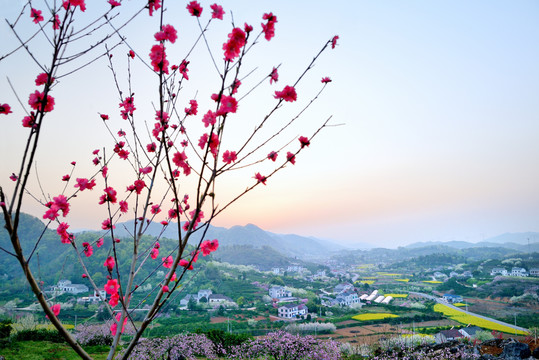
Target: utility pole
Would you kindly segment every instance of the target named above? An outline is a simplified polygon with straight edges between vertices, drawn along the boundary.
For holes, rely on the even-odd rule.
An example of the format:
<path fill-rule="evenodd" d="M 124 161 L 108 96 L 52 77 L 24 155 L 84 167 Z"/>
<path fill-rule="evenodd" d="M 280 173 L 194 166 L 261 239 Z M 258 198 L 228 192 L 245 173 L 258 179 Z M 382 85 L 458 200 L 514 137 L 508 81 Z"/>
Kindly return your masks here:
<path fill-rule="evenodd" d="M 515 336 L 517 335 L 517 331 L 516 326 L 517 326 L 516 315 L 516 311 L 514 314 L 514 318 L 515 332 Z"/>

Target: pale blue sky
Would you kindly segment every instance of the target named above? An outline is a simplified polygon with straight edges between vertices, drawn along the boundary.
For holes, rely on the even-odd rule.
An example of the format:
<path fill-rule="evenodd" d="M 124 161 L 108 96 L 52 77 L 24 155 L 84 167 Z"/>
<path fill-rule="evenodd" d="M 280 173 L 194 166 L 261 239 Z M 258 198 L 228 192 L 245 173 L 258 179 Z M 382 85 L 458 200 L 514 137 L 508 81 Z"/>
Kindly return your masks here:
<path fill-rule="evenodd" d="M 476 240 L 506 232 L 539 231 L 539 41 L 539 3 L 535 1 L 261 1 L 257 2 L 225 1 L 226 21 L 221 23 L 208 36 L 219 49 L 230 27 L 230 8 L 238 25 L 246 21 L 258 27 L 264 12 L 273 11 L 277 16 L 276 37 L 267 45 L 264 39 L 249 68 L 258 67 L 256 79 L 281 62 L 279 87 L 291 83 L 325 41 L 338 33 L 340 46 L 324 55 L 305 81 L 298 88 L 298 100 L 306 100 L 317 89 L 321 76 L 331 76 L 333 83 L 288 136 L 306 135 L 331 114 L 335 122 L 346 124 L 325 130 L 299 158 L 297 164 L 272 178 L 266 187 L 250 194 L 215 223 L 221 227 L 254 223 L 267 230 L 328 238 L 344 242 L 369 242 L 388 247 L 415 241 L 442 240 Z M 117 105 L 112 81 L 103 61 L 60 84 L 56 92 L 58 106 L 42 145 L 51 152 L 37 159 L 41 178 L 50 177 L 50 193 L 58 192 L 59 184 L 51 181 L 62 175 L 71 160 L 83 161 L 98 144 L 103 129 L 96 117 L 97 112 L 115 113 Z M 32 89 L 37 69 L 25 61 L 22 53 L 0 64 L 0 102 L 10 103 L 14 109 L 13 117 L 0 117 L 2 153 L 20 153 L 20 139 L 24 132 L 19 126 L 22 112 L 4 78 L 8 73 L 24 100 Z M 193 87 L 185 89 L 185 98 L 204 98 L 215 81 L 215 70 L 210 67 L 205 52 L 201 50 L 192 65 Z M 179 6 L 169 6 L 169 22 L 178 28 L 177 57 L 186 51 L 182 48 L 193 35 L 193 22 L 184 9 L 185 1 Z M 143 58 L 149 51 L 156 18 L 148 21 L 146 16 L 128 30 L 139 40 L 128 40 Z M 155 99 L 149 89 L 152 79 L 141 75 L 133 81 L 141 111 L 151 110 L 149 102 L 143 103 L 142 98 Z M 81 198 L 82 206 L 73 208 L 73 227 L 92 227 L 103 216 L 85 213 L 86 200 Z M 244 111 L 242 119 L 254 117 L 270 105 L 255 96 L 240 106 Z M 17 166 L 14 160 L 4 157 L 0 172 L 2 186 Z M 15 6 L 12 1 L 1 0 L 2 17 L 13 18 Z M 0 38 L 13 42 L 5 22 L 0 25 Z M 223 193 L 232 192 L 239 178 L 223 183 Z M 28 211 L 41 214 L 28 200 Z M 71 136 L 59 142 L 61 130 Z M 121 57 L 126 51 L 122 47 L 115 56 Z M 202 2 L 205 10 L 214 2 Z M 260 91 L 268 93 L 276 89 L 269 87 Z M 236 129 L 239 137 L 246 127 Z M 35 25 L 25 18 L 28 28 Z M 70 89 L 78 85 L 78 93 Z"/>

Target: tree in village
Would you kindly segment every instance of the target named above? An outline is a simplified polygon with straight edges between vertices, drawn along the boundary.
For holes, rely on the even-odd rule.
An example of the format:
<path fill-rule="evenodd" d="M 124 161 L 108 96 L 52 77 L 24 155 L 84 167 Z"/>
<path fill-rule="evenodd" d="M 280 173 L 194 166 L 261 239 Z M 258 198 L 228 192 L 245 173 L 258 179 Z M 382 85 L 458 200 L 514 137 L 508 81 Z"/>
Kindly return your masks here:
<path fill-rule="evenodd" d="M 329 125 L 330 118 L 322 119 L 316 131 L 289 139 L 283 138 L 285 131 L 297 121 L 331 81 L 327 76 L 318 81 L 320 90 L 293 115 L 279 116 L 282 107 L 298 100 L 297 87 L 323 52 L 336 46 L 338 35 L 329 38 L 294 82 L 279 86 L 264 101 L 272 105 L 266 113 L 252 114 L 248 132 L 237 135 L 233 129 L 235 117 L 248 96 L 254 96 L 261 85 L 268 82 L 274 87 L 279 80 L 279 65 L 261 74 L 246 67 L 255 45 L 269 42 L 275 35 L 277 16 L 270 12 L 262 14 L 261 26 L 235 24 L 233 17 L 228 34 L 223 34 L 217 48 L 210 45 L 208 32 L 212 24 L 225 18 L 228 12 L 216 3 L 204 8 L 196 1 L 189 2 L 185 9 L 194 19 L 197 36 L 192 46 L 178 51 L 173 47 L 186 26 L 174 23 L 174 18 L 168 15 L 164 0 L 155 0 L 134 4 L 111 0 L 86 4 L 84 0 L 61 1 L 26 2 L 17 18 L 6 21 L 19 45 L 0 54 L 0 62 L 26 54 L 35 64 L 35 90 L 25 96 L 14 91 L 20 105 L 0 103 L 0 114 L 10 121 L 20 121 L 19 112 L 25 111 L 21 126 L 28 130 L 19 169 L 8 169 L 12 174 L 0 181 L 0 205 L 12 248 L 2 248 L 3 255 L 16 258 L 30 287 L 49 320 L 81 358 L 91 359 L 58 319 L 62 306 L 48 299 L 43 284 L 30 268 L 42 238 L 36 238 L 32 248 L 23 248 L 19 237 L 21 212 L 26 201 L 31 198 L 41 204 L 44 227 L 57 230 L 59 245 L 72 248 L 82 269 L 81 275 L 89 281 L 94 290 L 104 289 L 108 295 L 100 300 L 111 318 L 110 331 L 113 337 L 108 359 L 115 357 L 126 323 L 134 328 L 134 334 L 120 355 L 127 360 L 145 330 L 179 289 L 186 275 L 197 266 L 197 259 L 218 250 L 219 240 L 206 238 L 209 224 L 232 204 L 255 188 L 266 184 L 274 174 L 295 163 L 298 156 L 321 130 Z M 30 186 L 33 180 L 42 186 L 35 167 L 37 155 L 47 150 L 39 146 L 43 136 L 57 136 L 58 141 L 64 141 L 65 134 L 52 134 L 46 130 L 54 116 L 57 105 L 54 94 L 67 80 L 88 67 L 98 68 L 105 58 L 118 96 L 119 111 L 111 114 L 109 104 L 98 104 L 104 108 L 96 116 L 110 135 L 110 145 L 102 144 L 91 154 L 93 169 L 81 174 L 74 160 L 68 173 L 57 177 L 63 189 L 51 195 L 41 189 L 37 191 Z M 70 231 L 69 216 L 77 198 L 89 192 L 94 194 L 94 205 L 104 214 L 101 222 L 102 236 L 94 242 L 82 242 Z M 210 61 L 208 72 L 216 73 L 216 86 L 210 89 L 198 89 L 197 98 L 185 96 L 190 79 L 198 75 L 192 72 L 193 50 L 204 48 Z M 142 16 L 156 17 L 158 25 L 148 36 L 153 43 L 146 49 L 126 34 L 128 25 Z M 245 178 L 245 188 L 230 197 L 220 195 L 217 185 L 222 178 L 234 170 L 251 169 L 252 177 Z M 160 237 L 144 236 L 150 223 L 160 218 L 163 231 L 173 226 L 178 234 L 172 252 L 161 252 Z M 139 98 L 133 88 L 132 77 L 139 75 L 131 68 L 135 62 L 152 75 L 154 92 L 151 99 Z M 87 268 L 85 260 L 100 251 L 108 251 L 98 278 Z M 116 224 L 125 217 L 135 218 L 128 242 L 116 236 Z M 145 290 L 144 301 L 151 305 L 142 322 L 135 324 L 132 312 L 143 305 L 133 295 Z M 148 271 L 152 276 L 163 270 L 164 275 L 158 287 L 147 289 Z M 124 81 L 115 60 L 119 54 L 128 54 Z M 91 100 L 92 94 L 84 93 L 83 84 L 76 84 L 71 91 Z M 277 124 L 277 131 L 267 134 L 261 130 L 270 123 Z M 257 170 L 262 163 L 273 165 L 268 173 Z M 30 21 L 34 27 L 28 34 L 22 31 Z M 128 259 L 119 256 L 127 249 L 130 254 Z M 46 157 L 54 163 L 54 153 Z M 140 115 L 137 108 L 148 110 Z M 172 51 L 183 56 L 170 56 Z M 37 47 L 33 39 L 41 39 Z"/>

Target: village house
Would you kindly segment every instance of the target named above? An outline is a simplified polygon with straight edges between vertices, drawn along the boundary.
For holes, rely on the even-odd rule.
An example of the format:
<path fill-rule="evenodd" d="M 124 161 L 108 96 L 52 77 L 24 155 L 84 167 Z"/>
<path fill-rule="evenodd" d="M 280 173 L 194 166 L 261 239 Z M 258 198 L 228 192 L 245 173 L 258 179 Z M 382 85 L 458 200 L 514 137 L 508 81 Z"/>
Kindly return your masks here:
<path fill-rule="evenodd" d="M 448 341 L 455 340 L 459 338 L 463 338 L 465 336 L 459 332 L 459 331 L 455 329 L 451 329 L 449 330 L 445 330 L 441 331 L 435 335 L 435 340 L 438 344 L 447 342 Z"/>
<path fill-rule="evenodd" d="M 458 303 L 463 301 L 463 300 L 462 296 L 458 295 L 448 294 L 444 294 L 442 299 L 448 303 Z"/>
<path fill-rule="evenodd" d="M 57 285 L 53 286 L 52 287 L 52 292 L 58 295 L 65 294 L 63 293 L 77 294 L 82 293 L 89 292 L 89 288 L 85 285 L 81 284 L 74 284 L 69 280 L 67 280 L 63 279 L 65 280 L 60 280 Z"/>
<path fill-rule="evenodd" d="M 501 267 L 494 267 L 491 271 L 490 275 L 493 276 L 500 275 L 504 276 L 508 276 L 508 273 L 506 269 Z"/>
<path fill-rule="evenodd" d="M 354 288 L 352 284 L 348 283 L 343 283 L 336 285 L 333 290 L 334 294 L 338 294 L 346 292 L 351 290 Z"/>
<path fill-rule="evenodd" d="M 539 277 L 539 268 L 531 268 L 529 274 L 533 277 Z"/>
<path fill-rule="evenodd" d="M 470 338 L 476 335 L 478 333 L 476 332 L 482 331 L 482 329 L 476 326 L 467 326 L 469 327 L 462 328 L 458 330 L 464 337 L 469 338 Z"/>
<path fill-rule="evenodd" d="M 233 301 L 231 298 L 221 294 L 211 294 L 209 297 L 209 303 L 221 303 L 228 302 L 232 303 Z"/>
<path fill-rule="evenodd" d="M 202 298 L 206 298 L 205 299 L 207 302 L 209 300 L 209 296 L 213 294 L 212 290 L 208 289 L 201 289 L 203 290 L 199 290 L 197 296 L 197 302 L 200 302 Z"/>
<path fill-rule="evenodd" d="M 286 290 L 283 286 L 272 286 L 269 290 L 269 296 L 274 299 L 284 298 L 289 297 L 293 296 L 292 295 L 291 291 Z"/>
<path fill-rule="evenodd" d="M 95 291 L 90 295 L 86 297 L 82 297 L 77 299 L 77 303 L 96 303 L 101 301 L 105 301 L 107 296 L 105 290 L 98 290 L 100 291 Z"/>
<path fill-rule="evenodd" d="M 278 317 L 284 318 L 287 319 L 297 318 L 305 315 L 308 313 L 308 309 L 306 305 L 302 304 L 284 304 L 278 308 Z"/>
<path fill-rule="evenodd" d="M 529 276 L 528 272 L 523 268 L 517 267 L 513 267 L 511 271 L 511 276 L 518 277 L 525 277 Z"/>
<path fill-rule="evenodd" d="M 357 294 L 353 291 L 347 291 L 337 295 L 336 299 L 341 306 L 351 306 L 349 305 L 360 303 L 360 300 Z"/>

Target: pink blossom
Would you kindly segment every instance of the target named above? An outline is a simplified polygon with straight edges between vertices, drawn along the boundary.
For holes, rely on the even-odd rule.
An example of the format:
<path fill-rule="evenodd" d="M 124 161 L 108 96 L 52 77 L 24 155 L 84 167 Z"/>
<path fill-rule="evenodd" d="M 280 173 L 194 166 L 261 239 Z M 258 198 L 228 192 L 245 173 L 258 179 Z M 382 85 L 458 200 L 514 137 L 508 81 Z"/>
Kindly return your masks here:
<path fill-rule="evenodd" d="M 263 15 L 263 19 L 268 21 L 267 22 L 266 24 L 262 23 L 262 28 L 265 35 L 265 40 L 270 41 L 275 35 L 275 24 L 277 21 L 277 17 L 270 12 L 271 13 L 266 13 Z"/>
<path fill-rule="evenodd" d="M 339 39 L 339 35 L 338 37 L 337 35 L 333 37 L 331 41 L 331 44 L 333 50 L 337 44 L 337 40 Z"/>
<path fill-rule="evenodd" d="M 161 6 L 160 2 L 162 1 L 160 0 L 148 0 L 149 15 L 152 16 L 153 16 L 153 12 L 154 10 L 158 10 Z"/>
<path fill-rule="evenodd" d="M 167 40 L 171 42 L 171 43 L 175 43 L 175 42 L 177 38 L 177 32 L 175 28 L 171 25 L 164 25 L 161 31 L 155 34 L 154 36 L 157 41 L 163 41 Z"/>
<path fill-rule="evenodd" d="M 95 149 L 92 153 L 93 155 L 97 155 L 98 154 L 100 150 L 99 149 Z"/>
<path fill-rule="evenodd" d="M 272 151 L 268 154 L 267 158 L 273 161 L 274 162 L 276 161 L 278 154 L 277 152 L 273 151 Z"/>
<path fill-rule="evenodd" d="M 122 130 L 119 130 L 117 134 L 118 134 L 119 137 L 125 137 L 126 133 Z"/>
<path fill-rule="evenodd" d="M 321 81 L 321 82 L 325 84 L 331 82 L 332 80 L 328 77 L 323 77 Z"/>
<path fill-rule="evenodd" d="M 85 242 L 83 242 L 84 252 L 86 256 L 87 257 L 88 257 L 92 256 L 93 252 L 93 248 L 89 243 Z"/>
<path fill-rule="evenodd" d="M 308 138 L 303 136 L 300 136 L 298 140 L 300 141 L 301 147 L 302 148 L 306 146 L 309 146 L 310 144 L 310 142 Z"/>
<path fill-rule="evenodd" d="M 112 294 L 109 301 L 109 305 L 112 307 L 114 307 L 118 304 L 119 300 L 119 294 L 120 293 L 116 292 Z"/>
<path fill-rule="evenodd" d="M 235 151 L 231 151 L 227 150 L 223 153 L 223 162 L 227 164 L 230 164 L 231 162 L 235 162 L 237 158 L 236 152 Z"/>
<path fill-rule="evenodd" d="M 100 114 L 101 119 L 104 120 L 109 120 L 109 116 L 106 114 Z"/>
<path fill-rule="evenodd" d="M 220 116 L 224 115 L 228 113 L 236 113 L 238 105 L 237 106 L 237 101 L 234 97 L 230 96 L 222 95 L 221 100 L 221 105 L 216 115 Z"/>
<path fill-rule="evenodd" d="M 25 127 L 30 128 L 35 126 L 35 115 L 33 110 L 29 116 L 25 116 L 22 121 L 23 127 Z M 6 103 L 5 105 L 7 105 Z M 0 108 L 1 110 L 1 106 Z"/>
<path fill-rule="evenodd" d="M 251 32 L 252 30 L 253 32 L 253 26 L 250 25 L 246 23 L 244 23 L 244 30 L 247 34 Z"/>
<path fill-rule="evenodd" d="M 61 241 L 62 243 L 67 244 L 71 243 L 71 236 L 67 231 L 67 230 L 69 227 L 69 225 L 67 223 L 63 222 L 61 222 L 57 228 L 57 234 L 60 235 Z"/>
<path fill-rule="evenodd" d="M 241 49 L 245 44 L 246 40 L 246 33 L 242 29 L 238 28 L 234 28 L 230 34 L 228 35 L 229 39 L 226 43 L 223 44 L 223 48 L 225 57 L 225 60 L 230 61 L 234 61 L 232 60 L 240 55 Z"/>
<path fill-rule="evenodd" d="M 45 101 L 44 95 L 45 94 L 36 90 L 33 94 L 30 94 L 28 103 L 33 109 L 41 111 L 43 109 L 44 112 L 49 112 L 53 110 L 54 108 L 55 103 L 54 98 L 49 95 L 48 94 L 46 99 Z M 46 104 L 43 108 L 43 102 L 46 102 Z"/>
<path fill-rule="evenodd" d="M 95 188 L 96 182 L 95 184 L 95 179 L 92 179 L 90 182 L 88 179 L 84 178 L 78 178 L 76 179 L 77 183 L 74 187 L 77 188 L 79 188 L 80 191 L 87 190 L 85 189 L 92 190 L 94 186 Z"/>
<path fill-rule="evenodd" d="M 112 271 L 115 265 L 115 261 L 113 257 L 111 256 L 109 256 L 104 263 L 104 265 L 110 273 L 110 271 Z M 113 280 L 108 280 L 110 281 L 106 284 L 111 284 L 111 281 Z M 117 285 L 117 281 L 115 279 L 116 283 Z"/>
<path fill-rule="evenodd" d="M 150 172 L 154 169 L 150 166 L 142 168 L 139 168 L 139 172 L 142 174 L 147 174 L 152 173 Z"/>
<path fill-rule="evenodd" d="M 103 166 L 102 171 L 101 169 L 102 175 L 105 179 L 107 176 L 108 171 L 108 167 L 107 166 Z"/>
<path fill-rule="evenodd" d="M 61 23 L 59 17 L 58 13 L 57 15 L 56 13 L 55 16 L 53 23 L 53 29 L 55 30 L 59 30 Z"/>
<path fill-rule="evenodd" d="M 261 175 L 260 173 L 256 173 L 255 176 L 256 181 L 257 179 L 257 183 L 263 183 L 261 184 L 266 185 L 266 182 L 267 178 L 266 177 Z"/>
<path fill-rule="evenodd" d="M 13 181 L 14 181 L 14 182 L 18 180 L 18 177 L 13 173 L 12 173 L 9 178 Z"/>
<path fill-rule="evenodd" d="M 162 290 L 164 293 L 168 293 L 169 292 L 169 288 L 166 284 L 165 286 L 163 286 Z"/>
<path fill-rule="evenodd" d="M 59 315 L 61 308 L 61 304 L 55 304 L 51 306 L 51 310 L 56 317 Z"/>
<path fill-rule="evenodd" d="M 174 219 L 178 217 L 177 216 L 178 214 L 176 209 L 172 208 L 171 209 L 170 208 L 168 212 L 168 216 L 170 219 Z"/>
<path fill-rule="evenodd" d="M 173 263 L 173 258 L 170 254 L 168 257 L 163 257 L 162 259 L 164 268 L 171 268 Z"/>
<path fill-rule="evenodd" d="M 277 99 L 281 99 L 288 102 L 293 102 L 297 100 L 297 94 L 294 87 L 290 86 L 287 85 L 282 91 L 275 91 L 275 93 L 274 97 Z"/>
<path fill-rule="evenodd" d="M 125 201 L 123 200 L 119 202 L 120 210 L 123 213 L 127 213 L 128 209 L 128 203 Z"/>
<path fill-rule="evenodd" d="M 96 241 L 96 245 L 98 248 L 102 246 L 104 242 L 104 239 L 103 238 L 99 238 L 97 242 Z"/>
<path fill-rule="evenodd" d="M 156 150 L 156 146 L 155 142 L 150 143 L 152 144 L 147 144 L 146 147 L 148 152 L 155 152 Z"/>
<path fill-rule="evenodd" d="M 99 205 L 100 204 L 104 204 L 106 202 L 116 203 L 117 199 L 117 193 L 112 187 L 108 187 L 104 189 L 105 194 L 100 197 Z"/>
<path fill-rule="evenodd" d="M 155 248 L 152 248 L 151 253 L 150 255 L 152 259 L 156 259 L 158 257 L 159 253 L 159 249 Z"/>
<path fill-rule="evenodd" d="M 169 280 L 171 281 L 175 281 L 177 280 L 177 276 L 175 271 L 172 275 L 171 279 Z M 167 275 L 168 277 L 168 274 Z"/>
<path fill-rule="evenodd" d="M 152 205 L 151 210 L 150 210 L 152 214 L 156 215 L 157 214 L 161 211 L 160 206 L 159 204 L 154 204 L 156 205 Z"/>
<path fill-rule="evenodd" d="M 184 223 L 182 227 L 184 231 L 188 231 L 190 224 L 190 223 L 191 222 L 188 221 L 184 222 Z"/>
<path fill-rule="evenodd" d="M 208 139 L 208 135 L 209 134 L 205 133 L 200 137 L 198 144 L 199 147 L 203 150 L 205 147 L 207 143 Z"/>
<path fill-rule="evenodd" d="M 279 74 L 278 73 L 278 69 L 274 67 L 273 67 L 272 71 L 269 76 L 270 78 L 270 84 L 271 84 L 278 81 Z"/>
<path fill-rule="evenodd" d="M 216 113 L 215 113 L 210 110 L 203 116 L 202 121 L 204 123 L 205 127 L 209 127 L 210 125 L 214 125 L 216 122 Z"/>
<path fill-rule="evenodd" d="M 108 0 L 108 2 L 111 6 L 111 8 L 118 7 L 116 6 L 121 6 L 121 3 L 115 0 Z"/>
<path fill-rule="evenodd" d="M 168 60 L 166 58 L 165 46 L 162 43 L 157 45 L 152 46 L 151 51 L 149 55 L 151 60 L 151 64 L 156 72 L 162 71 L 163 73 L 168 74 L 169 72 L 168 68 L 169 64 Z"/>
<path fill-rule="evenodd" d="M 184 59 L 180 65 L 179 67 L 179 71 L 183 76 L 186 80 L 189 80 L 189 77 L 187 73 L 189 71 L 187 67 L 190 62 Z"/>
<path fill-rule="evenodd" d="M 82 278 L 86 278 L 89 276 L 87 274 L 83 273 L 82 276 Z"/>
<path fill-rule="evenodd" d="M 110 219 L 105 219 L 102 223 L 102 229 L 105 230 L 114 229 L 115 227 L 116 226 L 112 224 Z"/>
<path fill-rule="evenodd" d="M 33 8 L 32 7 L 30 17 L 33 18 L 33 22 L 36 24 L 37 24 L 45 19 L 43 17 L 42 15 L 42 11 L 41 10 L 37 10 Z"/>
<path fill-rule="evenodd" d="M 295 155 L 293 153 L 289 152 L 287 152 L 287 161 L 291 162 L 294 166 L 295 164 Z"/>
<path fill-rule="evenodd" d="M 132 191 L 134 189 L 139 196 L 140 194 L 145 187 L 146 185 L 144 181 L 139 179 L 140 180 L 135 180 Z M 129 187 L 128 190 L 130 189 Z"/>
<path fill-rule="evenodd" d="M 216 251 L 219 245 L 218 240 L 216 239 L 212 240 L 207 240 L 201 243 L 201 249 L 204 257 L 208 255 L 212 252 Z"/>
<path fill-rule="evenodd" d="M 97 157 L 95 157 L 92 161 L 95 166 L 99 165 L 99 158 Z"/>
<path fill-rule="evenodd" d="M 62 177 L 62 181 L 68 181 L 70 180 L 70 176 L 71 175 L 67 174 Z"/>
<path fill-rule="evenodd" d="M 191 1 L 186 7 L 191 15 L 196 17 L 200 17 L 203 10 L 203 9 L 200 4 L 196 1 Z"/>
<path fill-rule="evenodd" d="M 106 293 L 111 295 L 118 292 L 119 286 L 118 280 L 116 279 L 110 279 L 104 287 L 104 289 L 106 292 Z M 114 266 L 114 261 L 111 268 L 111 271 Z"/>
<path fill-rule="evenodd" d="M 221 6 L 217 4 L 214 4 L 209 7 L 212 9 L 212 18 L 223 20 L 223 16 L 225 13 L 222 7 L 223 6 Z"/>
<path fill-rule="evenodd" d="M 66 9 L 66 10 L 72 6 L 74 7 L 79 6 L 81 11 L 83 12 L 86 10 L 86 6 L 84 0 L 64 0 L 63 5 L 64 9 Z"/>
<path fill-rule="evenodd" d="M 188 145 L 188 141 L 184 139 L 184 140 L 181 141 L 181 146 L 183 147 L 187 147 Z"/>
<path fill-rule="evenodd" d="M 168 224 L 168 222 L 163 220 L 162 222 L 161 220 L 161 224 L 164 226 L 167 226 Z"/>
<path fill-rule="evenodd" d="M 198 105 L 196 100 L 190 100 L 190 106 L 189 108 L 185 108 L 185 112 L 187 116 L 192 115 L 197 115 L 197 113 Z"/>
<path fill-rule="evenodd" d="M 46 73 L 41 73 L 36 77 L 35 84 L 38 86 L 43 85 L 47 83 L 49 79 L 49 75 Z M 52 83 L 54 80 L 54 78 L 52 78 L 50 82 Z"/>
<path fill-rule="evenodd" d="M 236 94 L 238 89 L 241 84 L 241 81 L 236 79 L 236 81 L 235 79 L 231 86 L 232 94 Z"/>
<path fill-rule="evenodd" d="M 188 270 L 193 270 L 193 264 L 189 265 L 189 261 L 185 260 L 186 259 L 181 259 L 179 263 L 179 265 L 187 269 Z"/>

